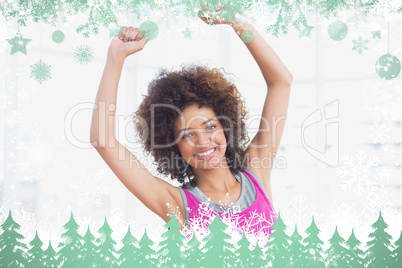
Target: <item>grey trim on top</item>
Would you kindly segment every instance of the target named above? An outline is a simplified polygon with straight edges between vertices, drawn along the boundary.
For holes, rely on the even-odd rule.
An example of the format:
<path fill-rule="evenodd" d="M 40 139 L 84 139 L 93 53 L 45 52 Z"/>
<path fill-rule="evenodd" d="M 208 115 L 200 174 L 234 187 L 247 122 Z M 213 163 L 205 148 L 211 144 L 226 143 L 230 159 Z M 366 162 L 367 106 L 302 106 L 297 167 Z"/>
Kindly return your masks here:
<path fill-rule="evenodd" d="M 250 178 L 248 178 L 246 174 L 242 172 L 234 173 L 235 178 L 242 184 L 242 187 L 239 199 L 234 203 L 229 206 L 239 206 L 240 212 L 246 210 L 254 201 L 256 197 L 256 191 L 252 183 Z M 214 201 L 208 200 L 207 196 L 196 186 L 194 187 L 188 186 L 183 188 L 192 194 L 198 201 L 203 203 L 207 203 L 209 207 L 216 211 L 223 213 L 225 212 L 224 208 L 223 208 L 222 204 L 213 202 Z"/>
<path fill-rule="evenodd" d="M 239 172 L 234 174 L 235 178 L 242 184 L 242 188 L 241 193 L 239 199 L 232 205 L 240 205 L 240 212 L 245 210 L 255 201 L 256 197 L 256 190 L 250 178 L 243 172 Z M 186 226 L 189 230 L 189 218 L 188 201 L 183 189 L 185 189 L 195 197 L 198 201 L 207 203 L 208 199 L 202 191 L 197 187 L 192 187 L 188 184 L 182 187 L 177 187 L 181 194 L 184 203 L 184 207 L 186 215 Z M 258 176 L 251 170 L 247 166 L 243 170 L 249 173 L 256 179 L 260 186 L 263 190 L 267 198 L 271 203 L 272 207 L 273 205 L 268 195 L 262 182 Z M 224 212 L 220 204 L 211 201 L 210 200 L 208 206 L 216 211 L 220 212 Z"/>
<path fill-rule="evenodd" d="M 264 192 L 267 198 L 273 207 L 273 204 L 269 197 L 263 184 L 259 177 L 251 170 L 247 167 L 245 166 L 244 170 L 252 175 L 257 180 Z"/>
<path fill-rule="evenodd" d="M 188 230 L 189 228 L 189 212 L 187 208 L 188 208 L 188 203 L 187 198 L 182 188 L 181 187 L 177 187 L 179 190 L 181 194 L 184 204 L 184 208 L 186 216 L 186 226 Z"/>

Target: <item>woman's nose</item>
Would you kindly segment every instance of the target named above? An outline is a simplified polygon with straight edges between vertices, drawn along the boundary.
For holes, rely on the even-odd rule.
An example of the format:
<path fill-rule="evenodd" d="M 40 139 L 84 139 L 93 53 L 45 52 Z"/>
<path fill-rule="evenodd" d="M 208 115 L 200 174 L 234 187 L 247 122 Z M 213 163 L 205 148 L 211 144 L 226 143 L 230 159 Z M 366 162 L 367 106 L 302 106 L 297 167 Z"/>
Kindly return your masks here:
<path fill-rule="evenodd" d="M 209 146 L 211 143 L 211 135 L 208 133 L 196 133 L 198 134 L 196 140 L 196 144 L 195 144 L 197 148 L 203 148 Z"/>

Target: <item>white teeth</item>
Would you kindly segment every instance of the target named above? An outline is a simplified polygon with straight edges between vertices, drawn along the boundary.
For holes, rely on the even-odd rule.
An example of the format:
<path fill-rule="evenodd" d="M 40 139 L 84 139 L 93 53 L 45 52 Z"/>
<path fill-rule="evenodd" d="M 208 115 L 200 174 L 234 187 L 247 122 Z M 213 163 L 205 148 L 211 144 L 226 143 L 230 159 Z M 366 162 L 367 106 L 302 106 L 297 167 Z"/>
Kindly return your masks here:
<path fill-rule="evenodd" d="M 196 154 L 198 156 L 205 156 L 211 154 L 215 149 L 216 148 L 212 149 L 211 150 L 204 153 Z"/>

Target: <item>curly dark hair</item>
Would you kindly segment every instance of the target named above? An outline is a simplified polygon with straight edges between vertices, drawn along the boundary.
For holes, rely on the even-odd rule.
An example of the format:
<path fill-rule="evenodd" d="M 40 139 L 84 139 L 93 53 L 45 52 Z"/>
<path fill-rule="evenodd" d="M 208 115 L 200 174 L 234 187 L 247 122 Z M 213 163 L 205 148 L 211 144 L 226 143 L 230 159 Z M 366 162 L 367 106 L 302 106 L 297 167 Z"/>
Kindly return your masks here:
<path fill-rule="evenodd" d="M 147 155 L 151 154 L 157 167 L 157 171 L 166 175 L 170 175 L 172 180 L 177 180 L 184 185 L 188 182 L 195 187 L 196 179 L 192 167 L 182 158 L 178 147 L 175 141 L 175 123 L 179 115 L 178 110 L 182 111 L 187 107 L 193 104 L 197 104 L 201 107 L 210 107 L 218 117 L 223 128 L 227 144 L 225 155 L 228 165 L 232 174 L 243 170 L 246 157 L 246 146 L 249 141 L 245 122 L 248 116 L 244 100 L 237 88 L 232 82 L 227 80 L 217 68 L 211 68 L 198 64 L 191 64 L 187 65 L 181 64 L 182 70 L 178 71 L 169 71 L 165 68 L 160 68 L 158 73 L 148 86 L 148 91 L 133 118 L 134 124 L 138 135 Z M 219 119 L 222 117 L 229 118 L 231 122 Z M 162 104 L 160 108 L 155 109 L 155 104 Z M 173 106 L 178 108 L 177 112 L 169 106 Z M 162 147 L 154 145 L 172 145 Z"/>

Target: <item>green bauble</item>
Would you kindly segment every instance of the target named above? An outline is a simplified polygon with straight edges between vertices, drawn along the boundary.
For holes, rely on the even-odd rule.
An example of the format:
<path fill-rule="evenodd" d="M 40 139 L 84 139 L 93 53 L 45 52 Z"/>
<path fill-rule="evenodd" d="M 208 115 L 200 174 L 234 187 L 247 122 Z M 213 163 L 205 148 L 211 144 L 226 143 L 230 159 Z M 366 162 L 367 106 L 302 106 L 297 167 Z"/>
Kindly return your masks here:
<path fill-rule="evenodd" d="M 348 32 L 348 29 L 346 24 L 340 21 L 335 21 L 331 23 L 328 28 L 328 34 L 330 37 L 332 39 L 336 41 L 340 41 L 344 39 L 346 36 Z"/>
<path fill-rule="evenodd" d="M 156 24 L 154 22 L 150 21 L 146 21 L 142 23 L 141 24 L 139 28 L 139 34 L 141 38 L 149 41 L 155 39 L 158 34 L 158 28 Z"/>
<path fill-rule="evenodd" d="M 400 72 L 401 68 L 401 66 L 400 62 L 398 58 L 388 53 L 380 57 L 377 61 L 375 67 L 377 73 L 382 79 L 389 80 L 396 78 Z"/>
<path fill-rule="evenodd" d="M 245 30 L 241 35 L 241 40 L 245 43 L 249 43 L 253 40 L 254 36 L 253 32 L 249 30 Z"/>
<path fill-rule="evenodd" d="M 57 30 L 53 32 L 52 36 L 52 40 L 56 43 L 60 43 L 64 41 L 64 38 L 65 36 L 63 32 L 59 30 Z"/>

